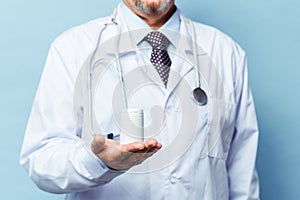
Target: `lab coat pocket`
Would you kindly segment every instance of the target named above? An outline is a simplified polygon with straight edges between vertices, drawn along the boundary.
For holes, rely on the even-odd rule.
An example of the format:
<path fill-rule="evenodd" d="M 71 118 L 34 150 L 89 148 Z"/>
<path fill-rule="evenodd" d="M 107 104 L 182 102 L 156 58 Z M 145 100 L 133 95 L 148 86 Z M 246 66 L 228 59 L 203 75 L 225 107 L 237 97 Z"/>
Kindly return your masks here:
<path fill-rule="evenodd" d="M 213 99 L 211 105 L 210 104 L 211 110 L 209 113 L 209 120 L 208 143 L 208 156 L 221 159 L 226 159 L 228 154 L 233 135 L 234 129 L 235 120 L 236 106 L 233 102 L 226 101 L 219 99 Z"/>

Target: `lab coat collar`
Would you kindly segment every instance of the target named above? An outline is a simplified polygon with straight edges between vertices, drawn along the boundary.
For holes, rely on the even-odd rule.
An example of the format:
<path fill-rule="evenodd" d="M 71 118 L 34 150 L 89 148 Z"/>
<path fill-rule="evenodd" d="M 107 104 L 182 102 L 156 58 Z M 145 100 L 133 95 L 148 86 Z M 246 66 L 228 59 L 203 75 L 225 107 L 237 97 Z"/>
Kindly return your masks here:
<path fill-rule="evenodd" d="M 198 35 L 197 32 L 196 33 L 196 40 L 198 41 L 193 41 L 192 30 L 192 24 L 189 23 L 189 20 L 181 11 L 179 12 L 181 21 L 180 34 L 180 38 L 179 43 L 177 49 L 178 54 L 181 55 L 187 54 L 190 55 L 194 55 L 193 50 L 193 42 L 196 42 L 197 52 L 197 56 L 208 54 L 201 48 L 199 48 L 199 38 L 201 41 L 201 35 Z M 198 31 L 197 30 L 195 27 L 195 31 Z"/>
<path fill-rule="evenodd" d="M 192 34 L 192 25 L 186 16 L 185 17 L 179 9 L 177 11 L 179 15 L 181 21 L 180 26 L 180 33 L 176 50 L 172 67 L 168 82 L 168 91 L 173 91 L 180 82 L 185 75 L 193 69 L 194 65 L 194 58 Z M 139 50 L 136 41 L 143 37 L 151 30 L 148 26 L 148 29 L 144 27 L 144 22 L 138 22 L 137 27 L 143 27 L 143 29 L 139 29 L 138 31 L 133 31 L 135 30 L 129 32 L 126 26 L 126 23 L 122 21 L 123 16 L 122 9 L 119 8 L 123 4 L 119 4 L 118 9 L 118 13 L 116 20 L 120 27 L 122 35 L 119 39 L 118 50 L 116 55 L 116 44 L 109 45 L 112 47 L 105 49 L 106 53 L 112 56 L 123 56 L 129 54 L 133 54 L 137 57 L 140 55 L 136 52 Z M 161 80 L 159 76 L 155 70 L 149 67 L 145 67 L 143 70 L 148 78 L 154 82 L 162 84 Z M 198 41 L 197 42 L 197 56 L 198 60 L 201 60 L 201 56 L 207 55 L 207 53 L 200 47 L 198 42 L 201 36 L 196 33 Z M 140 61 L 142 60 L 140 57 L 137 61 L 139 60 L 141 65 L 145 65 Z M 183 63 L 182 58 L 184 58 L 184 62 Z"/>

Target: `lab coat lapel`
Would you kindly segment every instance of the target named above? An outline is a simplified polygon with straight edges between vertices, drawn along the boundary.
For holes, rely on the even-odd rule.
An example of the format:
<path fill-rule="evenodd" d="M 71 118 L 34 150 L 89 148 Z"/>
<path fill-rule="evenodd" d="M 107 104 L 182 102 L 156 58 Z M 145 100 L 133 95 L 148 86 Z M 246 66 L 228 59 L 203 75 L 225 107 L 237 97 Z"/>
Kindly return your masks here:
<path fill-rule="evenodd" d="M 164 84 L 156 69 L 155 70 L 155 66 L 154 66 L 149 62 L 145 62 L 147 63 L 143 64 L 142 69 L 144 74 L 147 78 L 147 79 L 151 81 L 155 84 L 161 88 L 165 87 L 164 86 Z M 144 63 L 144 60 L 143 59 L 139 57 L 138 61 L 141 63 Z"/>
<path fill-rule="evenodd" d="M 128 82 L 140 82 L 142 78 L 144 83 L 150 82 L 156 85 L 162 92 L 164 86 L 162 81 L 154 66 L 151 64 L 149 59 L 145 58 L 143 54 L 142 50 L 138 49 L 135 43 L 133 42 L 132 37 L 135 37 L 135 34 L 142 34 L 146 35 L 148 31 L 148 29 L 128 32 L 123 32 L 119 37 L 115 37 L 104 42 L 99 50 L 96 55 L 97 59 L 102 58 L 109 59 L 109 62 L 113 63 L 115 67 L 118 61 L 117 59 L 120 58 L 121 65 L 122 71 L 123 76 L 127 77 L 127 73 L 134 73 L 137 80 L 124 80 L 126 85 L 128 85 Z M 104 41 L 107 38 L 103 38 Z"/>
<path fill-rule="evenodd" d="M 125 71 L 123 72 L 125 73 L 129 72 L 132 70 L 137 70 L 137 76 L 143 76 L 144 80 L 144 83 L 149 82 L 149 81 L 155 85 L 157 85 L 161 90 L 164 86 L 164 85 L 160 77 L 155 68 L 151 63 L 149 59 L 144 56 L 143 50 L 139 49 L 136 45 L 132 39 L 132 37 L 135 37 L 135 34 L 140 34 L 145 35 L 150 31 L 146 29 L 143 30 L 135 31 L 129 33 L 129 32 L 125 34 L 122 34 L 122 38 L 120 40 L 120 45 L 121 49 L 119 55 L 125 59 L 125 63 L 121 64 Z M 130 58 L 125 58 L 130 55 L 132 57 Z M 133 60 L 136 63 L 132 63 Z M 141 77 L 136 77 L 139 78 Z"/>

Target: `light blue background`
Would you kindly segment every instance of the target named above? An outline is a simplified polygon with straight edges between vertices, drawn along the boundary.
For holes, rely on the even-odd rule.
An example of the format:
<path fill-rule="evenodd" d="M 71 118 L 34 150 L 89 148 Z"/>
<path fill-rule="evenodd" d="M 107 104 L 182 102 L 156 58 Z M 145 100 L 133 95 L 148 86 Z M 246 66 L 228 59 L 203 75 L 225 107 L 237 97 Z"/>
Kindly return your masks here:
<path fill-rule="evenodd" d="M 223 1 L 217 0 L 178 0 L 177 4 L 186 14 L 194 19 L 217 27 L 235 39 L 248 52 L 249 68 L 249 74 L 255 99 L 260 127 L 260 140 L 257 164 L 261 183 L 261 197 L 265 200 L 297 200 L 300 196 L 300 91 L 300 11 L 300 2 L 296 0 L 254 0 L 250 1 L 232 0 Z M 18 163 L 18 159 L 24 132 L 35 93 L 51 41 L 62 32 L 75 25 L 83 23 L 91 19 L 110 14 L 118 0 L 91 0 L 87 1 L 81 0 L 42 0 L 0 0 L 0 89 L 1 93 L 0 104 L 0 132 L 1 136 L 0 143 L 0 198 L 16 200 L 20 199 L 33 200 L 37 199 L 48 200 L 63 199 L 63 196 L 48 194 L 39 190 L 31 181 Z"/>

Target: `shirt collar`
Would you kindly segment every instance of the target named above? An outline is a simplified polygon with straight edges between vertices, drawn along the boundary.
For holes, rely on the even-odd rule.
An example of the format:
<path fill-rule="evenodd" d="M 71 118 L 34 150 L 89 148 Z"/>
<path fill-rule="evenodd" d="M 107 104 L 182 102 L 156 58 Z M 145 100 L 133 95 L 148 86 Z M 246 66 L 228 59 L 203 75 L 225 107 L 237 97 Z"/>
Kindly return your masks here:
<path fill-rule="evenodd" d="M 151 27 L 138 16 L 133 12 L 122 2 L 121 2 L 119 6 L 119 11 L 120 19 L 121 23 L 125 25 L 126 30 L 123 31 L 134 31 L 134 36 L 132 37 L 132 41 L 135 45 L 139 45 L 143 40 L 147 34 L 153 30 Z M 181 21 L 179 11 L 180 10 L 176 9 L 175 13 L 171 16 L 169 20 L 161 27 L 157 30 L 161 32 L 169 39 L 170 43 L 176 47 L 180 30 L 180 25 Z"/>
<path fill-rule="evenodd" d="M 116 21 L 120 29 L 122 36 L 118 43 L 119 49 L 119 54 L 127 53 L 135 50 L 139 48 L 139 44 L 150 31 L 153 31 L 143 20 L 136 15 L 122 2 L 117 6 L 117 12 Z M 176 11 L 173 15 L 165 25 L 158 30 L 167 32 L 166 35 L 174 46 L 178 55 L 184 55 L 187 53 L 193 55 L 193 50 L 192 48 L 193 44 L 191 32 L 191 26 L 192 22 L 179 11 L 178 7 Z M 107 53 L 115 54 L 115 43 L 114 43 L 105 48 Z M 202 55 L 206 54 L 205 50 L 199 47 L 197 55 Z M 174 29 L 172 31 L 168 31 L 165 27 L 169 27 L 170 23 Z M 177 24 L 178 30 L 175 32 L 173 24 Z M 202 34 L 198 34 L 200 39 Z M 171 23 L 174 19 L 175 23 Z M 172 33 L 170 38 L 169 33 Z M 130 19 L 133 18 L 133 20 Z"/>

